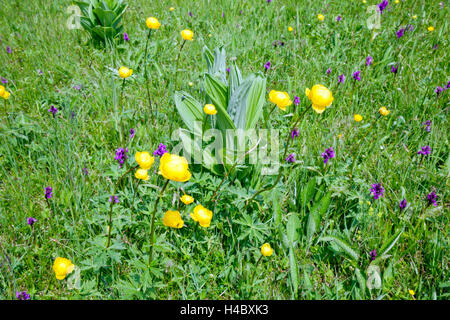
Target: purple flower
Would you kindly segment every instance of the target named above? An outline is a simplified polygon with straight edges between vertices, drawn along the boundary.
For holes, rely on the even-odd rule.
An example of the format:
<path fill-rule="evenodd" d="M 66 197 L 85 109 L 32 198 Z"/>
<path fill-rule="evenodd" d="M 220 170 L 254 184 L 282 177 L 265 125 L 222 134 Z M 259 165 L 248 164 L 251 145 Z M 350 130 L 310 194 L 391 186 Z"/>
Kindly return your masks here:
<path fill-rule="evenodd" d="M 292 163 L 296 161 L 295 156 L 294 154 L 289 154 L 287 158 L 284 160 L 287 162 Z"/>
<path fill-rule="evenodd" d="M 271 62 L 269 61 L 264 64 L 264 69 L 265 67 L 266 71 L 270 69 L 271 65 Z"/>
<path fill-rule="evenodd" d="M 188 14 L 191 18 L 193 15 L 193 13 L 189 11 Z"/>
<path fill-rule="evenodd" d="M 135 129 L 131 128 L 130 131 L 130 139 L 132 139 L 135 135 Z"/>
<path fill-rule="evenodd" d="M 450 81 L 448 81 L 448 82 L 445 89 L 449 89 L 450 87 Z"/>
<path fill-rule="evenodd" d="M 299 130 L 297 127 L 293 129 L 291 133 L 291 138 L 294 139 L 295 137 L 299 137 Z"/>
<path fill-rule="evenodd" d="M 425 130 L 428 132 L 432 131 L 431 130 L 430 128 L 431 124 L 431 122 L 432 121 L 428 120 L 423 123 L 421 124 L 426 126 Z"/>
<path fill-rule="evenodd" d="M 83 172 L 87 177 L 88 173 L 88 169 L 87 168 L 83 168 Z"/>
<path fill-rule="evenodd" d="M 383 197 L 384 192 L 384 188 L 380 185 L 382 184 L 376 183 L 378 184 L 372 184 L 370 191 L 372 192 L 375 200 L 376 200 L 380 197 Z"/>
<path fill-rule="evenodd" d="M 392 73 L 397 74 L 398 70 L 398 65 L 392 65 L 391 70 Z"/>
<path fill-rule="evenodd" d="M 438 97 L 440 94 L 441 93 L 445 90 L 441 87 L 441 86 L 437 86 L 435 90 L 435 91 Z"/>
<path fill-rule="evenodd" d="M 31 226 L 38 220 L 32 217 L 28 217 L 27 220 L 27 224 Z"/>
<path fill-rule="evenodd" d="M 335 157 L 335 153 L 332 147 L 331 147 L 327 149 L 326 149 L 324 153 L 321 154 L 321 156 L 322 156 L 324 160 L 324 164 L 327 164 L 327 161 L 330 159 Z"/>
<path fill-rule="evenodd" d="M 52 113 L 53 117 L 55 117 L 55 116 L 58 111 L 58 110 L 53 104 L 50 108 L 49 110 L 48 108 L 48 112 Z"/>
<path fill-rule="evenodd" d="M 345 75 L 343 74 L 341 75 L 339 75 L 338 78 L 338 83 L 344 83 L 345 81 Z"/>
<path fill-rule="evenodd" d="M 129 37 L 127 33 L 125 32 L 124 31 L 123 37 L 124 41 L 129 41 Z"/>
<path fill-rule="evenodd" d="M 41 69 L 39 69 L 37 70 L 38 74 L 42 75 L 43 73 Z"/>
<path fill-rule="evenodd" d="M 114 158 L 116 160 L 119 162 L 119 168 L 121 168 L 125 160 L 129 158 L 128 157 L 126 154 L 128 152 L 128 148 L 124 149 L 123 148 L 120 148 L 116 149 L 116 154 Z"/>
<path fill-rule="evenodd" d="M 412 32 L 414 30 L 414 26 L 413 25 L 409 25 L 408 24 L 407 29 Z"/>
<path fill-rule="evenodd" d="M 336 18 L 337 23 L 338 22 L 342 20 L 342 18 L 339 14 Z"/>
<path fill-rule="evenodd" d="M 400 30 L 396 32 L 397 38 L 400 38 L 404 35 L 405 29 L 401 28 L 403 29 L 400 29 Z"/>
<path fill-rule="evenodd" d="M 109 202 L 118 203 L 119 203 L 119 201 L 118 197 L 114 195 L 115 196 L 111 195 L 109 199 Z"/>
<path fill-rule="evenodd" d="M 52 187 L 48 186 L 45 189 L 45 198 L 48 199 L 52 198 L 53 196 Z"/>
<path fill-rule="evenodd" d="M 2 77 L 1 76 L 1 81 L 3 84 L 7 84 L 8 82 L 8 80 L 6 78 Z"/>
<path fill-rule="evenodd" d="M 272 1 L 270 0 L 266 0 L 267 3 L 270 3 Z"/>
<path fill-rule="evenodd" d="M 158 147 L 153 153 L 154 156 L 159 156 L 161 157 L 164 153 L 168 153 L 167 152 L 166 146 L 162 143 L 160 143 Z"/>
<path fill-rule="evenodd" d="M 6 49 L 7 53 L 10 54 L 11 54 L 12 50 L 11 47 L 7 46 Z"/>
<path fill-rule="evenodd" d="M 297 95 L 296 97 L 295 95 L 293 103 L 296 105 L 298 105 L 300 103 L 300 99 Z"/>
<path fill-rule="evenodd" d="M 372 64 L 373 62 L 373 56 L 372 58 L 369 54 L 366 58 L 366 65 L 368 66 Z"/>
<path fill-rule="evenodd" d="M 399 204 L 400 211 L 404 210 L 406 208 L 407 204 L 407 200 L 405 199 L 404 199 L 400 201 Z"/>
<path fill-rule="evenodd" d="M 77 85 L 73 86 L 73 89 L 77 90 L 81 90 L 81 85 Z"/>
<path fill-rule="evenodd" d="M 223 19 L 225 15 L 223 11 L 222 13 L 222 17 Z"/>
<path fill-rule="evenodd" d="M 19 300 L 29 300 L 30 298 L 29 293 L 28 295 L 27 291 L 23 291 L 19 292 L 20 291 L 16 292 L 16 298 Z"/>
<path fill-rule="evenodd" d="M 230 68 L 227 68 L 226 71 L 228 74 L 230 72 Z"/>
<path fill-rule="evenodd" d="M 437 50 L 439 46 L 438 44 L 435 44 L 433 47 L 434 50 Z"/>
<path fill-rule="evenodd" d="M 417 154 L 424 155 L 429 155 L 431 152 L 431 148 L 427 145 L 423 147 L 422 146 L 421 150 L 418 151 Z"/>
<path fill-rule="evenodd" d="M 361 80 L 360 76 L 360 72 L 359 70 L 355 72 L 352 74 L 352 76 L 355 80 L 359 81 Z"/>
<path fill-rule="evenodd" d="M 326 72 L 328 74 L 330 74 L 332 72 L 331 68 L 328 68 Z"/>
<path fill-rule="evenodd" d="M 385 8 L 388 6 L 389 2 L 388 0 L 384 0 L 378 4 L 377 5 L 380 12 L 380 14 L 382 14 Z"/>
<path fill-rule="evenodd" d="M 432 205 L 437 206 L 436 199 L 437 201 L 437 196 L 435 192 L 434 191 L 429 194 L 427 194 L 427 197 L 428 205 L 434 204 Z"/>
<path fill-rule="evenodd" d="M 373 249 L 373 250 L 369 252 L 370 258 L 372 261 L 375 260 L 375 259 L 377 255 L 377 253 L 375 249 Z"/>

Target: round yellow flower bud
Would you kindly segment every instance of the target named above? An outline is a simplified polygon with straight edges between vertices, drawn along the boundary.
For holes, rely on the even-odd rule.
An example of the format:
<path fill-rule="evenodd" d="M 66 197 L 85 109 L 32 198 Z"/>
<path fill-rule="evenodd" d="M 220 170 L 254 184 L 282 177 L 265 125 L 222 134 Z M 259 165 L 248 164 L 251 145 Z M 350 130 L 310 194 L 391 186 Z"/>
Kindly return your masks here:
<path fill-rule="evenodd" d="M 290 32 L 294 31 L 293 30 L 293 29 L 290 25 L 288 28 L 289 33 Z"/>
<path fill-rule="evenodd" d="M 271 90 L 269 94 L 269 101 L 277 105 L 281 110 L 286 111 L 286 107 L 291 105 L 292 103 L 289 96 L 287 92 L 283 92 L 274 90 Z"/>
<path fill-rule="evenodd" d="M 160 28 L 161 24 L 158 20 L 159 19 L 152 17 L 150 17 L 146 19 L 146 24 L 149 29 L 155 29 L 155 30 Z"/>
<path fill-rule="evenodd" d="M 418 16 L 417 15 L 413 15 L 412 17 L 413 19 L 417 19 Z"/>
<path fill-rule="evenodd" d="M 410 295 L 414 296 L 415 295 L 415 291 L 411 289 L 408 291 Z"/>
<path fill-rule="evenodd" d="M 399 4 L 401 2 L 399 0 L 395 0 L 394 2 L 395 4 Z"/>
<path fill-rule="evenodd" d="M 186 29 L 182 31 L 181 30 L 181 35 L 184 40 L 189 40 L 190 42 L 193 38 L 193 32 L 190 30 Z"/>
<path fill-rule="evenodd" d="M 194 200 L 194 198 L 190 196 L 185 194 L 185 195 L 182 196 L 181 199 L 182 202 L 187 205 L 191 204 Z"/>
<path fill-rule="evenodd" d="M 273 250 L 270 245 L 269 243 L 265 243 L 261 248 L 261 252 L 263 256 L 271 256 L 273 254 Z"/>
<path fill-rule="evenodd" d="M 174 11 L 176 9 L 174 7 L 170 7 L 169 9 L 170 11 Z"/>
<path fill-rule="evenodd" d="M 191 178 L 191 174 L 188 169 L 188 163 L 186 159 L 177 155 L 173 155 L 168 153 L 164 153 L 160 160 L 159 173 L 163 175 L 164 178 L 175 181 L 182 182 L 186 182 Z"/>
<path fill-rule="evenodd" d="M 132 75 L 133 71 L 133 70 L 123 66 L 119 68 L 119 75 L 120 77 L 125 79 L 126 78 L 127 78 Z"/>
<path fill-rule="evenodd" d="M 135 172 L 135 177 L 138 179 L 147 181 L 148 179 L 149 181 L 148 170 L 142 169 L 141 168 L 139 169 Z"/>
<path fill-rule="evenodd" d="M 427 30 L 431 32 L 435 30 L 436 29 L 432 26 L 429 26 L 428 28 L 429 29 Z"/>
<path fill-rule="evenodd" d="M 318 14 L 317 17 L 317 18 L 319 21 L 323 21 L 324 20 L 324 16 L 322 14 Z"/>
<path fill-rule="evenodd" d="M 58 280 L 62 280 L 70 273 L 74 270 L 74 266 L 70 260 L 65 258 L 57 257 L 54 262 L 53 267 L 53 269 L 55 273 L 55 275 Z"/>
<path fill-rule="evenodd" d="M 381 115 L 385 116 L 389 115 L 390 111 L 385 107 L 384 106 L 380 108 L 379 111 Z"/>
<path fill-rule="evenodd" d="M 188 82 L 188 84 L 191 88 L 194 84 L 193 82 Z"/>
<path fill-rule="evenodd" d="M 359 114 L 355 114 L 354 116 L 354 120 L 357 122 L 358 122 L 362 121 L 363 117 Z"/>
<path fill-rule="evenodd" d="M 213 214 L 212 211 L 205 208 L 201 205 L 197 205 L 194 209 L 194 212 L 190 214 L 191 218 L 195 221 L 199 223 L 201 227 L 209 227 L 210 225 Z"/>
<path fill-rule="evenodd" d="M 179 211 L 170 211 L 170 210 L 166 212 L 163 218 L 163 224 L 168 227 L 177 228 L 182 228 L 184 224 L 184 222 Z"/>
<path fill-rule="evenodd" d="M 150 169 L 150 168 L 154 162 L 154 157 L 150 156 L 151 155 L 147 152 L 136 152 L 135 157 L 136 162 L 137 162 L 141 169 L 147 170 Z"/>
<path fill-rule="evenodd" d="M 324 86 L 319 84 L 315 84 L 311 89 L 307 88 L 306 87 L 305 94 L 312 103 L 312 107 L 318 114 L 323 113 L 327 107 L 331 106 L 332 103 L 334 99 L 332 94 L 330 90 Z"/>
<path fill-rule="evenodd" d="M 3 95 L 1 95 L 4 99 L 8 99 L 10 95 L 11 94 L 7 91 L 4 91 Z"/>
<path fill-rule="evenodd" d="M 218 112 L 217 111 L 215 107 L 213 104 L 206 104 L 203 109 L 204 112 L 209 115 L 214 115 Z"/>

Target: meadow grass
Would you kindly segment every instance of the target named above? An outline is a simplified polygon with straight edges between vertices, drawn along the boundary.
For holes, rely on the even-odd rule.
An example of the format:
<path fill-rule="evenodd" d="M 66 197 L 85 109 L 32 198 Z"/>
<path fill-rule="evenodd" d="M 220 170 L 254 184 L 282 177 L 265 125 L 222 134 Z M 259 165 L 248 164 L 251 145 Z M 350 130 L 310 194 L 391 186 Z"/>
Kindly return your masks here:
<path fill-rule="evenodd" d="M 252 1 L 130 1 L 122 24 L 130 39 L 127 43 L 120 36 L 112 47 L 93 44 L 83 29 L 69 30 L 66 26 L 70 1 L 13 0 L 0 4 L 0 75 L 8 80 L 9 100 L 0 99 L 0 299 L 16 299 L 16 292 L 25 290 L 35 299 L 448 299 L 450 282 L 448 258 L 449 240 L 449 213 L 448 90 L 436 95 L 436 86 L 447 86 L 449 71 L 448 38 L 448 3 L 442 9 L 438 1 L 392 1 L 381 17 L 381 29 L 373 31 L 367 28 L 367 7 L 377 1 Z M 135 151 L 154 151 L 161 142 L 173 148 L 171 130 L 184 126 L 176 110 L 173 97 L 175 90 L 184 90 L 205 104 L 202 78 L 207 69 L 201 52 L 204 46 L 226 48 L 228 61 L 234 58 L 244 74 L 257 71 L 267 76 L 267 93 L 274 88 L 300 98 L 299 109 L 310 108 L 298 126 L 300 134 L 289 148 L 298 161 L 286 165 L 280 184 L 248 203 L 254 193 L 275 180 L 275 176 L 225 180 L 216 203 L 210 206 L 214 213 L 210 228 L 201 228 L 188 217 L 194 205 L 185 206 L 178 200 L 184 191 L 205 205 L 223 178 L 197 166 L 191 166 L 192 178 L 186 183 L 170 182 L 158 208 L 153 262 L 148 266 L 149 234 L 152 209 L 164 180 L 158 173 L 139 185 L 135 201 L 136 178 L 125 176 L 116 193 L 120 202 L 114 206 L 111 248 L 105 249 L 111 195 L 118 178 L 134 164 Z M 304 91 L 320 82 L 334 93 L 333 105 L 322 114 L 314 113 Z M 156 16 L 163 26 L 151 35 L 148 64 L 151 100 L 158 113 L 150 113 L 143 67 L 147 30 L 145 18 Z M 66 280 L 56 280 L 52 267 L 55 257 L 68 257 L 77 268 Z M 289 132 L 289 113 L 276 109 L 269 118 L 269 127 L 280 129 L 282 145 Z M 162 222 L 163 213 L 171 208 L 182 211 L 186 227 L 179 229 L 166 228 Z M 317 221 L 311 221 L 314 206 L 329 193 L 329 205 Z M 116 75 L 120 65 L 134 69 L 133 76 L 127 80 L 120 103 L 122 80 Z M 194 40 L 186 43 L 175 68 L 181 42 L 180 31 L 187 28 L 194 30 Z M 127 163 L 121 169 L 113 156 L 117 147 L 129 148 Z M 385 188 L 384 196 L 375 201 L 369 189 L 377 182 Z M 379 267 L 380 286 L 371 287 L 370 265 Z M 274 248 L 274 255 L 261 259 L 260 247 L 267 242 Z M 331 146 L 337 153 L 325 166 L 320 154 Z M 416 153 L 425 145 L 431 146 L 431 154 L 423 157 Z M 437 193 L 437 206 L 427 204 L 427 194 Z M 396 31 L 411 24 L 413 28 L 397 39 Z M 45 200 L 44 187 L 53 188 L 53 198 Z M 385 105 L 391 114 L 382 117 L 378 110 Z M 361 70 L 361 81 L 354 81 L 351 73 Z M 272 106 L 268 100 L 263 107 L 266 118 Z M 375 249 L 380 255 L 372 262 L 369 252 Z M 400 211 L 399 202 L 405 198 L 409 206 Z M 28 216 L 38 219 L 31 228 L 27 223 Z M 53 104 L 58 110 L 54 118 L 48 110 Z M 370 66 L 365 65 L 368 54 L 375 60 Z M 362 122 L 353 121 L 354 114 L 362 114 Z M 391 73 L 391 66 L 399 64 L 398 74 Z M 321 12 L 326 17 L 322 23 L 315 17 Z M 340 74 L 346 75 L 345 83 L 337 83 Z M 392 243 L 393 247 L 380 258 L 381 252 Z M 130 128 L 137 130 L 133 139 L 128 136 Z M 430 119 L 430 133 L 422 124 Z M 271 61 L 271 69 L 264 71 L 265 62 Z"/>

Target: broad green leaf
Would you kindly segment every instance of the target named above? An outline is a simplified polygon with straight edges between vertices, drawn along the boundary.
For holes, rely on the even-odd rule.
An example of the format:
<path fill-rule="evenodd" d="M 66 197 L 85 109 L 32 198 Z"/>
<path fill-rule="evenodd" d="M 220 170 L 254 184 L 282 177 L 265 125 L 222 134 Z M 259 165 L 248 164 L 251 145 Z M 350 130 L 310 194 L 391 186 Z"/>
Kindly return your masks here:
<path fill-rule="evenodd" d="M 289 256 L 290 274 L 294 292 L 294 297 L 297 297 L 297 294 L 299 286 L 299 281 L 298 266 L 297 261 L 295 257 L 295 252 L 292 243 L 289 249 Z"/>
<path fill-rule="evenodd" d="M 190 132 L 194 132 L 195 128 L 194 127 L 194 122 L 197 121 L 203 122 L 204 115 L 202 106 L 200 103 L 187 93 L 182 91 L 176 91 L 175 94 L 175 104 L 178 111 L 183 121 Z"/>
<path fill-rule="evenodd" d="M 240 71 L 238 67 L 237 66 L 235 61 L 233 61 L 233 63 L 231 67 L 230 68 L 228 84 L 228 99 L 231 100 L 231 97 L 236 89 L 239 87 L 243 79 Z M 227 111 L 232 119 L 234 116 L 230 111 L 229 109 Z M 229 105 L 228 105 L 228 109 L 231 106 Z"/>
<path fill-rule="evenodd" d="M 351 247 L 346 241 L 335 236 L 325 236 L 320 239 L 320 241 L 331 241 L 335 243 L 338 247 L 344 251 L 344 252 L 352 261 L 357 262 L 359 259 L 359 255 L 356 251 L 356 250 Z"/>
<path fill-rule="evenodd" d="M 295 213 L 291 213 L 288 219 L 286 230 L 288 239 L 291 243 L 293 245 L 299 238 L 298 230 L 300 227 L 300 220 L 297 214 Z"/>
<path fill-rule="evenodd" d="M 258 76 L 253 80 L 252 88 L 251 86 L 250 92 L 247 97 L 247 103 L 246 114 L 245 129 L 251 129 L 255 128 L 257 123 L 262 115 L 265 99 L 266 83 L 266 79 Z"/>
<path fill-rule="evenodd" d="M 204 85 L 206 93 L 213 103 L 218 111 L 216 115 L 217 122 L 217 126 L 220 130 L 224 132 L 228 129 L 235 129 L 235 126 L 232 120 L 229 116 L 227 112 L 227 87 L 218 80 L 208 74 L 205 74 L 205 78 Z"/>

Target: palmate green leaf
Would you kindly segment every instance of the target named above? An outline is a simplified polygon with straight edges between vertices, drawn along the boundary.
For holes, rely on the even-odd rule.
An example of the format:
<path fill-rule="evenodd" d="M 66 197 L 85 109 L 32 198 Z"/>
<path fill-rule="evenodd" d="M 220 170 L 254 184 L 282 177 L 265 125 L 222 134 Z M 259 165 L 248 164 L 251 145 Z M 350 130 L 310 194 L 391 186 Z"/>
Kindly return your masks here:
<path fill-rule="evenodd" d="M 359 260 L 359 255 L 356 250 L 351 247 L 346 241 L 335 236 L 325 236 L 318 240 L 321 241 L 331 241 L 337 245 L 346 255 L 351 261 L 356 262 Z"/>
<path fill-rule="evenodd" d="M 295 251 L 293 245 L 291 244 L 289 248 L 289 259 L 290 273 L 293 289 L 293 293 L 294 297 L 298 297 L 297 296 L 299 285 L 299 274 L 297 261 L 295 257 Z"/>
<path fill-rule="evenodd" d="M 195 128 L 194 127 L 194 121 L 203 121 L 204 117 L 203 109 L 201 104 L 197 100 L 187 93 L 183 91 L 176 91 L 175 94 L 175 103 L 177 110 L 186 126 L 190 132 L 194 132 Z"/>
<path fill-rule="evenodd" d="M 213 103 L 218 111 L 216 115 L 216 121 L 217 128 L 224 132 L 228 129 L 236 129 L 234 124 L 227 112 L 227 87 L 217 79 L 208 74 L 205 74 L 205 78 L 204 85 L 206 93 Z"/>

